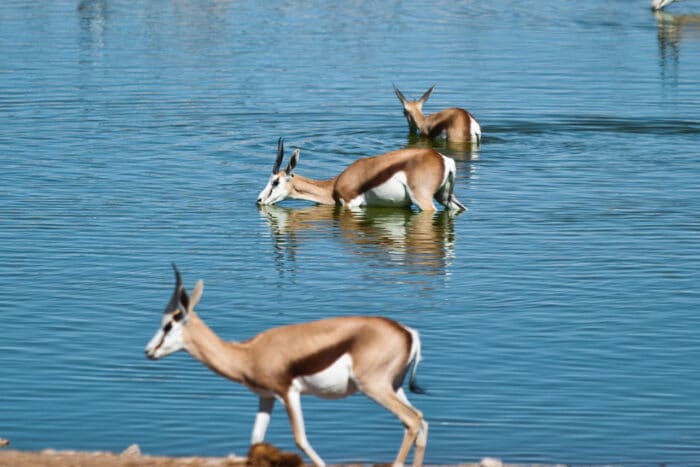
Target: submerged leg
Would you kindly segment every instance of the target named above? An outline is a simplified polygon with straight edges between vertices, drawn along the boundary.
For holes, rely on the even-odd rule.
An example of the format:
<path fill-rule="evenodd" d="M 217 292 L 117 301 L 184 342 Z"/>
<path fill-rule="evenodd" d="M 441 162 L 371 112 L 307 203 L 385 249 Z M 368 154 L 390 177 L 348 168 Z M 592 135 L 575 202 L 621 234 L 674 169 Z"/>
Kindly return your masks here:
<path fill-rule="evenodd" d="M 407 192 L 413 204 L 417 206 L 421 211 L 426 211 L 430 212 L 436 210 L 435 206 L 433 202 L 433 197 L 432 193 L 427 193 L 423 190 L 412 190 L 407 186 Z"/>
<path fill-rule="evenodd" d="M 447 209 L 451 211 L 466 211 L 467 209 L 457 198 L 454 192 L 455 178 L 455 174 L 451 172 L 448 175 L 447 179 L 442 187 L 435 195 L 435 199 Z"/>
<path fill-rule="evenodd" d="M 448 202 L 445 206 L 450 210 L 462 211 L 466 211 L 467 209 L 456 197 L 453 192 L 449 198 Z"/>

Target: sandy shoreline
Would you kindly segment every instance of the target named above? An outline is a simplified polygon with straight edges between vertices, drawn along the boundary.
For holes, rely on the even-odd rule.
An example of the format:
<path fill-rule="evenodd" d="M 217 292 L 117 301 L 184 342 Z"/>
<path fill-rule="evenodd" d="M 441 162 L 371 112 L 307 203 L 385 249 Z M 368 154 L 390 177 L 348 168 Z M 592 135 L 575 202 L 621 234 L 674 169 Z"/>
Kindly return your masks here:
<path fill-rule="evenodd" d="M 225 458 L 193 457 L 180 458 L 140 455 L 127 455 L 105 452 L 89 452 L 44 450 L 37 452 L 28 452 L 12 450 L 1 450 L 0 455 L 0 466 L 5 467 L 128 467 L 144 466 L 149 467 L 240 467 L 246 465 L 246 458 L 237 457 Z"/>
<path fill-rule="evenodd" d="M 8 448 L 0 449 L 0 467 L 138 467 L 142 466 L 149 467 L 240 467 L 249 465 L 259 467 L 297 467 L 301 465 L 299 456 L 294 453 L 284 453 L 269 445 L 249 453 L 252 458 L 238 456 L 218 457 L 184 457 L 150 456 L 141 453 L 137 445 L 132 445 L 122 453 L 102 452 L 68 451 L 58 451 L 50 449 L 39 451 L 20 451 Z M 484 459 L 480 462 L 456 464 L 460 467 L 509 467 L 495 459 Z M 364 464 L 343 464 L 343 467 L 359 467 Z M 391 464 L 372 464 L 376 466 L 383 466 Z"/>

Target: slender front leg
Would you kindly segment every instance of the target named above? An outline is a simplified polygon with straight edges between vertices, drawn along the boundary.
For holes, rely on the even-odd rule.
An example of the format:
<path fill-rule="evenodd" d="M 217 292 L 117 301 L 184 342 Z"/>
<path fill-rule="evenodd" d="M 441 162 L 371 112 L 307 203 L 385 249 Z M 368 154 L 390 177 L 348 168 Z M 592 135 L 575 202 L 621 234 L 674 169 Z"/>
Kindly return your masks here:
<path fill-rule="evenodd" d="M 324 467 L 325 463 L 313 449 L 307 440 L 306 436 L 299 391 L 293 388 L 290 388 L 287 395 L 284 400 L 289 419 L 297 446 L 308 456 L 317 467 Z"/>
<path fill-rule="evenodd" d="M 271 415 L 274 405 L 275 399 L 271 397 L 270 398 L 260 397 L 259 400 L 259 406 L 254 425 L 251 438 L 251 444 L 263 442 L 270 421 Z"/>

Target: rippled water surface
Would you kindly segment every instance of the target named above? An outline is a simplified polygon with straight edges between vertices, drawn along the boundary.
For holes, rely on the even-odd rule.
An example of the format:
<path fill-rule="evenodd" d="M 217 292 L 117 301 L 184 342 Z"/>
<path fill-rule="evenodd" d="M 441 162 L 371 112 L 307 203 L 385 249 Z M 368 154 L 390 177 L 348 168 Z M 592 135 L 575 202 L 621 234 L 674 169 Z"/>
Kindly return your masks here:
<path fill-rule="evenodd" d="M 475 1 L 387 2 L 277 2 L 92 0 L 43 2 L 5 1 L 0 7 L 0 433 L 18 449 L 91 449 L 119 451 L 136 441 L 145 453 L 221 455 L 246 451 L 257 403 L 248 391 L 213 374 L 183 352 L 156 363 L 143 358 L 143 348 L 156 329 L 174 284 L 169 263 L 177 262 L 189 288 L 200 278 L 206 283 L 199 314 L 223 337 L 241 340 L 271 326 L 353 313 L 389 316 L 421 330 L 424 358 L 417 377 L 429 394 L 411 396 L 431 424 L 426 462 L 436 464 L 499 457 L 512 462 L 700 464 L 700 149 L 700 3 L 684 2 L 655 17 L 645 0 L 595 2 Z M 474 151 L 434 144 L 458 163 L 457 195 L 470 210 L 458 216 L 381 209 L 352 214 L 296 201 L 258 210 L 254 200 L 270 174 L 278 136 L 302 150 L 298 173 L 317 178 L 331 177 L 358 157 L 427 142 L 410 139 L 392 83 L 416 98 L 437 83 L 426 112 L 454 105 L 468 108 L 483 124 L 483 145 Z M 339 401 L 304 400 L 309 439 L 328 462 L 392 460 L 403 433 L 397 420 L 361 396 Z M 267 439 L 285 448 L 295 448 L 283 409 L 277 407 Z"/>

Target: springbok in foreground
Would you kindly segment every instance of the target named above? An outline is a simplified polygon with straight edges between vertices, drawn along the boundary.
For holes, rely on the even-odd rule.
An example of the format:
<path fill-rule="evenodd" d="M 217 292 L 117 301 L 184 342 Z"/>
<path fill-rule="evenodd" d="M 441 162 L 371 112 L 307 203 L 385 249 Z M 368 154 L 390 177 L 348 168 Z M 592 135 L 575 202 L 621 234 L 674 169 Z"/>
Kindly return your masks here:
<path fill-rule="evenodd" d="M 252 433 L 251 444 L 263 442 L 276 398 L 282 402 L 287 413 L 297 446 L 318 466 L 326 465 L 311 447 L 306 437 L 300 398 L 301 394 L 311 394 L 321 398 L 340 399 L 360 391 L 396 415 L 405 426 L 404 438 L 394 464 L 403 465 L 411 447 L 415 446 L 413 466 L 422 465 L 427 439 L 428 426 L 421 413 L 410 404 L 402 387 L 403 381 L 410 368 L 409 390 L 420 392 L 414 384 L 416 369 L 421 357 L 421 346 L 418 332 L 387 318 L 362 316 L 330 318 L 318 321 L 272 328 L 244 342 L 224 342 L 194 312 L 203 292 L 203 281 L 198 281 L 190 297 L 186 291 L 177 268 L 173 264 L 176 280 L 174 293 L 164 312 L 159 329 L 145 348 L 146 357 L 156 360 L 183 349 L 216 373 L 244 385 L 259 397 L 259 406 Z"/>
<path fill-rule="evenodd" d="M 324 181 L 316 180 L 292 173 L 299 159 L 300 150 L 296 149 L 284 170 L 279 170 L 285 153 L 281 137 L 278 142 L 277 156 L 268 183 L 258 196 L 257 204 L 272 205 L 288 198 L 309 200 L 317 203 L 342 205 L 352 209 L 365 206 L 404 207 L 415 205 L 422 211 L 435 211 L 433 198 L 450 210 L 467 210 L 457 199 L 454 193 L 456 174 L 455 161 L 429 148 L 416 148 L 402 149 L 376 156 L 357 159 L 337 176 Z"/>
<path fill-rule="evenodd" d="M 434 90 L 435 85 L 426 91 L 420 99 L 410 102 L 394 84 L 394 90 L 401 103 L 411 132 L 423 137 L 434 138 L 438 137 L 444 133 L 448 142 L 459 143 L 470 142 L 480 144 L 481 136 L 481 129 L 480 125 L 473 115 L 461 108 L 450 108 L 425 116 L 422 111 L 422 107 Z"/>

